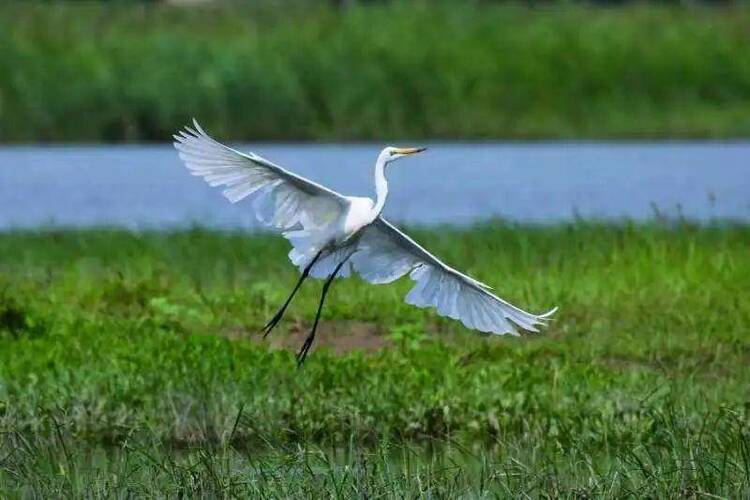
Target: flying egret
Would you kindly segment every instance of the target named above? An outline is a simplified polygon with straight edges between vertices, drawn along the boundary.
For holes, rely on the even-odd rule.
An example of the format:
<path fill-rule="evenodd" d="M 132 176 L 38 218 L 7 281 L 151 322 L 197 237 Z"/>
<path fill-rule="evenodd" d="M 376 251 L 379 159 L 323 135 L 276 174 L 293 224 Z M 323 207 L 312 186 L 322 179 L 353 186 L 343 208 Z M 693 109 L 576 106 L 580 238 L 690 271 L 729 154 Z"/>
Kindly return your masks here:
<path fill-rule="evenodd" d="M 193 120 L 194 127 L 187 127 L 174 136 L 179 155 L 193 175 L 201 176 L 212 186 L 225 186 L 224 195 L 232 204 L 252 196 L 256 215 L 261 222 L 280 231 L 293 247 L 289 254 L 290 261 L 301 270 L 301 275 L 288 298 L 263 329 L 265 338 L 282 318 L 294 295 L 308 276 L 325 279 L 313 326 L 297 356 L 298 364 L 303 363 L 312 345 L 325 299 L 334 278 L 349 276 L 355 272 L 368 282 L 375 284 L 389 283 L 407 274 L 417 283 L 406 297 L 406 302 L 419 307 L 434 307 L 440 315 L 459 320 L 468 328 L 495 334 L 519 334 L 516 327 L 536 333 L 536 326 L 545 324 L 556 308 L 539 316 L 522 310 L 493 294 L 490 287 L 446 265 L 381 216 L 388 194 L 386 168 L 397 159 L 422 152 L 426 148 L 408 148 L 386 147 L 378 156 L 374 169 L 376 198 L 345 196 L 293 173 L 253 153 L 242 153 L 214 140 Z"/>

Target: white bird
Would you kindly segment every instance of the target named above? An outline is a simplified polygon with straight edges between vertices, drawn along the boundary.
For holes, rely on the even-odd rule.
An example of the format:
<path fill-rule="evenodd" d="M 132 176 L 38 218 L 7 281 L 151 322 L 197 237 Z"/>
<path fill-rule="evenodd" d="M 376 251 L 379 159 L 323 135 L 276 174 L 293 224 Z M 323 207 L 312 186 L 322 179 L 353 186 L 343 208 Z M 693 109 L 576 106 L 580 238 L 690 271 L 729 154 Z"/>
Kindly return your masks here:
<path fill-rule="evenodd" d="M 312 345 L 325 298 L 334 277 L 349 277 L 354 271 L 371 284 L 389 283 L 407 274 L 417 283 L 406 297 L 406 302 L 419 307 L 435 307 L 439 315 L 459 320 L 468 328 L 490 333 L 519 335 L 516 326 L 526 331 L 537 332 L 536 326 L 545 324 L 556 308 L 544 314 L 536 315 L 517 308 L 494 294 L 490 287 L 446 265 L 381 216 L 388 194 L 386 168 L 399 158 L 422 152 L 426 148 L 407 148 L 387 147 L 379 154 L 374 169 L 376 198 L 345 196 L 293 173 L 253 153 L 242 153 L 214 140 L 193 120 L 194 128 L 187 127 L 174 136 L 179 155 L 193 175 L 201 176 L 212 186 L 225 186 L 223 194 L 232 204 L 252 196 L 256 215 L 261 222 L 279 230 L 293 245 L 288 257 L 301 271 L 301 276 L 287 300 L 263 329 L 266 336 L 276 326 L 300 286 L 308 276 L 326 279 L 312 329 L 297 356 L 299 365 L 304 361 Z"/>

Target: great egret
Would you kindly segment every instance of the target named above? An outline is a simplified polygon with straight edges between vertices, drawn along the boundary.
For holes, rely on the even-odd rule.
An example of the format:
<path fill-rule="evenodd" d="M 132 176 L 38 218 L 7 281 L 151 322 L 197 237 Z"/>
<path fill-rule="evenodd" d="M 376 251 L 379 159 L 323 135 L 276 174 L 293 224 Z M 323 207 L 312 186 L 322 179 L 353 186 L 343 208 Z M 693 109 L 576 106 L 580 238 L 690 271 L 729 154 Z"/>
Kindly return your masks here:
<path fill-rule="evenodd" d="M 308 276 L 325 279 L 313 326 L 297 356 L 298 364 L 303 363 L 312 345 L 325 299 L 335 276 L 346 277 L 355 272 L 368 282 L 376 284 L 389 283 L 407 274 L 417 283 L 406 297 L 406 302 L 419 307 L 435 307 L 440 315 L 459 320 L 468 328 L 490 333 L 519 335 L 514 324 L 524 330 L 537 332 L 536 326 L 544 324 L 557 308 L 539 316 L 522 310 L 493 294 L 490 287 L 446 265 L 386 220 L 380 215 L 388 196 L 388 183 L 385 175 L 386 167 L 399 158 L 422 152 L 426 148 L 407 148 L 387 147 L 379 154 L 374 169 L 376 198 L 344 196 L 321 185 L 297 175 L 253 153 L 242 153 L 214 140 L 193 120 L 194 128 L 187 127 L 174 136 L 179 155 L 193 175 L 201 176 L 212 186 L 225 186 L 223 193 L 230 202 L 235 203 L 249 196 L 254 197 L 254 209 L 260 221 L 281 231 L 293 246 L 288 258 L 301 270 L 301 276 L 286 301 L 263 329 L 265 338 L 277 325 L 297 291 Z"/>

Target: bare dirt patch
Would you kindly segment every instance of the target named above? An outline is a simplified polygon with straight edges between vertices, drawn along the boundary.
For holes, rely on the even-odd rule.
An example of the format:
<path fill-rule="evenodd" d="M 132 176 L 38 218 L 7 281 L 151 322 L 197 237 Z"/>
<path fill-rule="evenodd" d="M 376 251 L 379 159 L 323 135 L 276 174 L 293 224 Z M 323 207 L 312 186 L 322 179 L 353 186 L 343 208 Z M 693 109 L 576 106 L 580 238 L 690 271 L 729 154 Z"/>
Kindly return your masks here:
<path fill-rule="evenodd" d="M 313 350 L 323 347 L 328 348 L 338 354 L 342 354 L 353 351 L 373 352 L 394 345 L 391 341 L 385 337 L 386 332 L 377 323 L 359 321 L 336 320 L 332 321 L 323 321 L 319 323 Z M 298 350 L 303 344 L 313 325 L 300 322 L 296 322 L 286 329 L 277 327 L 264 341 L 262 334 L 243 330 L 236 330 L 225 332 L 228 337 L 236 339 L 244 339 L 256 343 L 265 344 L 275 349 Z"/>

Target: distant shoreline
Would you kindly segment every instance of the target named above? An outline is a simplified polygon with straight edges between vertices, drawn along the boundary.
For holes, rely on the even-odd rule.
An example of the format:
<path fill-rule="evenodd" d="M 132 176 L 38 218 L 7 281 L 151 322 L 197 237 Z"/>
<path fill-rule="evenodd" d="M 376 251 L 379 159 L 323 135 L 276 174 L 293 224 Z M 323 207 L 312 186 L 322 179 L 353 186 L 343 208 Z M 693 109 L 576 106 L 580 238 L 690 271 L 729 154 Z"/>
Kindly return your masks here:
<path fill-rule="evenodd" d="M 396 138 L 468 140 L 601 139 L 740 139 L 750 137 L 750 31 L 750 8 L 667 7 L 642 5 L 608 9 L 576 6 L 535 9 L 505 5 L 474 7 L 394 4 L 334 10 L 324 5 L 281 8 L 267 4 L 251 7 L 209 5 L 184 8 L 168 5 L 65 3 L 3 5 L 0 9 L 0 64 L 12 70 L 0 73 L 0 143 L 75 143 L 163 141 L 193 116 L 223 139 L 249 141 L 379 141 Z"/>

